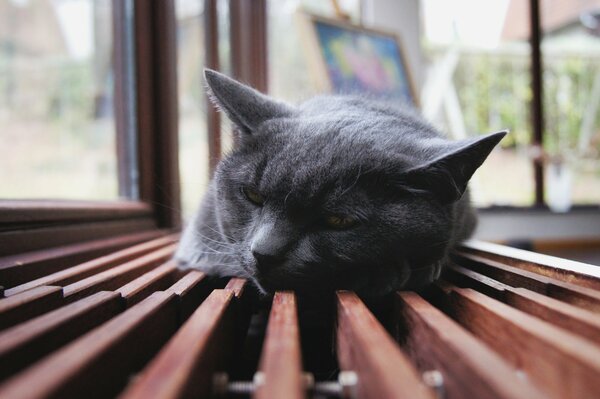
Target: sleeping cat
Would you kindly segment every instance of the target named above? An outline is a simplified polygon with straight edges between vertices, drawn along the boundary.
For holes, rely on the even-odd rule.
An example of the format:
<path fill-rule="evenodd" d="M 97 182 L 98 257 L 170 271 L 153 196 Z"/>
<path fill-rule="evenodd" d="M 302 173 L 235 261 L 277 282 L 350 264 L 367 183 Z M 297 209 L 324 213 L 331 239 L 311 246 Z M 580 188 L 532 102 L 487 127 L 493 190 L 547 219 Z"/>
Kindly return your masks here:
<path fill-rule="evenodd" d="M 476 217 L 469 203 L 467 184 L 472 175 L 507 132 L 501 132 L 460 141 L 447 140 L 412 110 L 366 98 L 347 96 L 321 96 L 293 106 L 277 101 L 215 71 L 205 70 L 205 76 L 213 102 L 229 117 L 237 129 L 237 146 L 219 164 L 198 212 L 185 229 L 176 257 L 180 267 L 200 269 L 211 275 L 246 277 L 265 293 L 286 288 L 308 296 L 336 289 L 352 290 L 365 297 L 378 297 L 399 289 L 417 288 L 438 278 L 449 251 L 460 241 L 469 237 L 476 225 Z"/>

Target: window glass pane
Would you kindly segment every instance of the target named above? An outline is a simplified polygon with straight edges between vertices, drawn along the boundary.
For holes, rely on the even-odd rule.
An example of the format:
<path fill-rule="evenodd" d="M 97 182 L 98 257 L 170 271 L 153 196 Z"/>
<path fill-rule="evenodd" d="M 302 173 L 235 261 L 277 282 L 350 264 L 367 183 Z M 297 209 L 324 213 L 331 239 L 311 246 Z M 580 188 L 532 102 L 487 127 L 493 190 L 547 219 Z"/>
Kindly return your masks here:
<path fill-rule="evenodd" d="M 547 158 L 546 169 L 546 201 L 553 210 L 562 211 L 567 210 L 571 204 L 600 204 L 600 3 L 596 2 L 563 1 L 541 1 L 541 19 L 543 34 L 542 48 L 544 75 L 544 110 L 545 114 L 544 143 Z"/>
<path fill-rule="evenodd" d="M 473 200 L 477 206 L 503 205 L 524 206 L 532 205 L 534 198 L 534 182 L 532 162 L 528 155 L 531 132 L 529 110 L 530 92 L 530 56 L 528 14 L 528 1 L 489 0 L 484 2 L 476 0 L 421 0 L 424 30 L 423 47 L 429 62 L 427 80 L 421 98 L 422 107 L 426 116 L 452 137 L 459 138 L 508 128 L 511 132 L 503 141 L 500 149 L 493 152 L 485 163 L 476 173 L 471 182 Z"/>
<path fill-rule="evenodd" d="M 113 100 L 114 71 L 112 65 L 112 13 L 110 0 L 0 0 L 0 143 L 0 198 L 114 199 L 118 197 L 118 187 Z"/>
<path fill-rule="evenodd" d="M 202 73 L 204 66 L 204 0 L 176 0 L 176 7 L 177 23 L 179 116 L 179 149 L 182 208 L 184 220 L 188 218 L 195 210 L 198 205 L 202 192 L 206 189 L 208 178 L 208 139 L 206 121 L 206 99 Z"/>

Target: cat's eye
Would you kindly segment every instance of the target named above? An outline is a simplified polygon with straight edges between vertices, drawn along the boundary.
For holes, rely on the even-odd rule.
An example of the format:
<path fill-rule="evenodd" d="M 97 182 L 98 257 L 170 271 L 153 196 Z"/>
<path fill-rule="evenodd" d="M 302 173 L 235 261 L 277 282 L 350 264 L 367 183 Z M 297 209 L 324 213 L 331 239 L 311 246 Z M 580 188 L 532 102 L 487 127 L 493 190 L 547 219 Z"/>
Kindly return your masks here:
<path fill-rule="evenodd" d="M 264 197 L 255 190 L 251 188 L 247 187 L 243 187 L 245 188 L 242 188 L 242 192 L 249 201 L 258 206 L 262 206 L 264 203 Z"/>
<path fill-rule="evenodd" d="M 346 229 L 352 227 L 357 223 L 357 219 L 350 216 L 344 215 L 331 215 L 326 217 L 325 221 L 328 227 L 336 229 Z"/>

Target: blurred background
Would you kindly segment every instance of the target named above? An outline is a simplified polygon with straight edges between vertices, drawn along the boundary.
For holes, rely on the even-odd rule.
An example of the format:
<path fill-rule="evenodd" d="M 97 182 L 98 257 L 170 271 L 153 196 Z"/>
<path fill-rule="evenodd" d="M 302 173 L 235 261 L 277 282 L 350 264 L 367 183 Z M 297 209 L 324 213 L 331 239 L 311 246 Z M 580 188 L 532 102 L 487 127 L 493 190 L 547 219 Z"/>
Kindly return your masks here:
<path fill-rule="evenodd" d="M 207 65 L 242 79 L 279 98 L 295 103 L 323 91 L 311 68 L 306 36 L 297 15 L 301 11 L 396 34 L 422 113 L 448 136 L 457 139 L 504 129 L 512 131 L 472 179 L 473 202 L 482 210 L 478 238 L 506 242 L 540 251 L 600 263 L 600 0 L 342 0 L 338 1 L 304 0 L 233 1 L 174 0 L 175 38 L 170 44 L 176 55 L 178 156 L 182 219 L 188 219 L 198 205 L 218 154 L 231 149 L 231 126 L 212 112 L 205 96 L 202 69 Z M 147 61 L 133 54 L 140 37 L 135 37 L 135 2 L 103 0 L 0 0 L 0 199 L 23 200 L 80 200 L 109 201 L 140 198 L 136 185 L 136 160 L 145 154 L 126 154 L 137 134 L 134 117 L 135 67 Z M 262 59 L 235 49 L 247 34 L 261 51 Z M 242 12 L 257 13 L 251 18 L 238 15 Z"/>

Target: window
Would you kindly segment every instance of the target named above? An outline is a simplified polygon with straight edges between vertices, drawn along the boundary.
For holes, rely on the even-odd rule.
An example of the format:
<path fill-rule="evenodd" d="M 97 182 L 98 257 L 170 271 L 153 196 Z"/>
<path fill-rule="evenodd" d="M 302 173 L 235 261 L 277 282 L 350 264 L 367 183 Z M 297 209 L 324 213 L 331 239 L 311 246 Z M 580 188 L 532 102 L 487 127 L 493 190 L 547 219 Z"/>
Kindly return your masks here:
<path fill-rule="evenodd" d="M 453 138 L 460 139 L 476 134 L 488 133 L 508 128 L 511 132 L 503 141 L 499 150 L 494 151 L 472 179 L 471 185 L 473 201 L 480 207 L 494 205 L 529 206 L 534 205 L 534 185 L 532 161 L 529 155 L 532 134 L 529 109 L 531 97 L 530 80 L 530 56 L 528 7 L 511 10 L 517 15 L 509 15 L 508 1 L 499 0 L 483 2 L 472 0 L 443 1 L 439 0 L 425 0 L 421 2 L 424 28 L 423 45 L 429 65 L 427 83 L 423 90 L 422 104 L 425 115 Z M 528 6 L 523 0 L 517 3 Z"/>
<path fill-rule="evenodd" d="M 203 72 L 204 67 L 216 68 L 226 73 L 230 71 L 229 52 L 229 8 L 227 0 L 218 0 L 207 2 L 200 0 L 177 0 L 175 4 L 177 17 L 177 45 L 179 113 L 179 161 L 181 181 L 182 216 L 185 221 L 196 211 L 203 193 L 207 187 L 210 176 L 210 167 L 216 163 L 208 158 L 218 156 L 214 154 L 215 148 L 211 149 L 212 140 L 218 139 L 222 151 L 225 152 L 230 148 L 231 142 L 230 128 L 224 119 L 219 117 L 212 105 L 207 103 Z M 209 64 L 205 58 L 208 51 L 207 44 L 213 43 L 216 57 Z M 210 113 L 221 122 L 208 126 Z M 211 19 L 210 26 L 206 26 L 207 19 Z M 214 130 L 212 135 L 208 135 L 210 128 Z M 206 8 L 206 3 L 214 9 Z"/>
<path fill-rule="evenodd" d="M 109 200 L 119 198 L 114 105 L 114 83 L 112 21 L 112 0 L 59 0 L 55 1 L 1 0 L 0 5 L 0 138 L 3 150 L 0 159 L 0 199 L 45 198 Z"/>
<path fill-rule="evenodd" d="M 541 47 L 543 60 L 544 144 L 546 166 L 546 201 L 551 208 L 561 211 L 566 210 L 572 204 L 599 204 L 600 198 L 600 2 L 558 1 L 541 1 L 540 9 L 543 38 Z"/>

